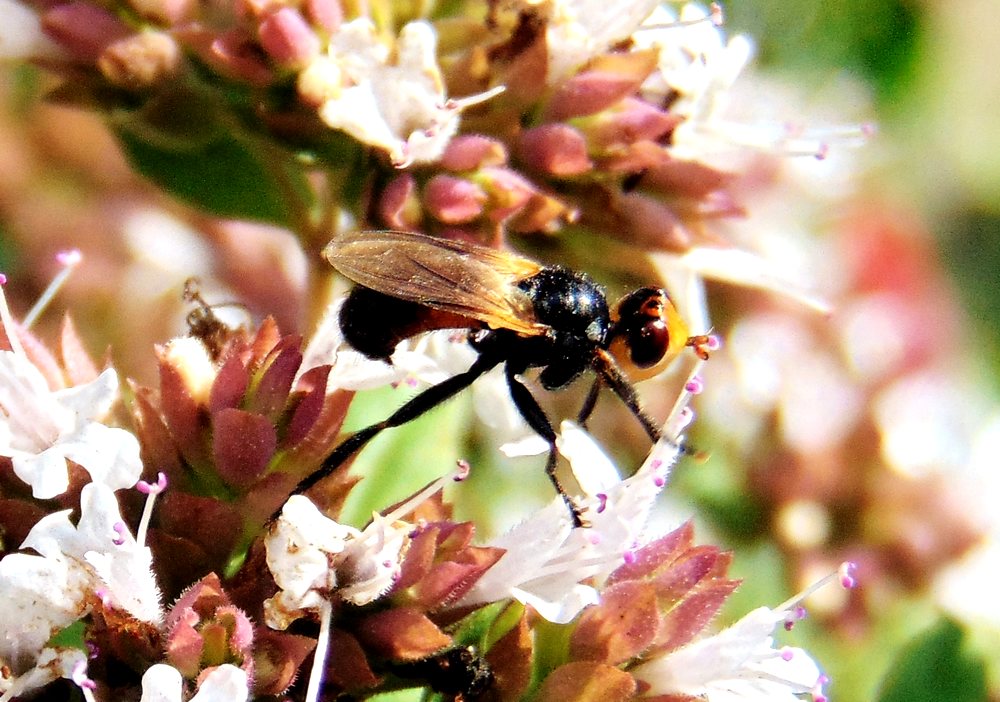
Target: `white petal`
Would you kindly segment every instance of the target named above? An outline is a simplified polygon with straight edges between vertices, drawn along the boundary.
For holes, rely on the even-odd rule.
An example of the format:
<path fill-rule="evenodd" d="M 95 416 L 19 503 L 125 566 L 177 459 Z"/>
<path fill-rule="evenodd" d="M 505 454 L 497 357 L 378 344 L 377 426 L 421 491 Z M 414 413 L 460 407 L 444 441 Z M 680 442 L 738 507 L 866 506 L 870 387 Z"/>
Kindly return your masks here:
<path fill-rule="evenodd" d="M 169 665 L 163 664 L 155 664 L 145 671 L 142 678 L 142 694 L 140 702 L 182 702 L 182 676 L 176 669 Z"/>
<path fill-rule="evenodd" d="M 5 556 L 0 562 L 0 590 L 4 597 L 3 615 L 0 619 L 0 658 L 17 673 L 32 665 L 51 636 L 86 614 L 85 603 L 89 580 L 81 570 L 64 561 L 25 554 L 16 553 Z"/>
<path fill-rule="evenodd" d="M 61 405 L 73 411 L 84 419 L 97 420 L 107 415 L 118 395 L 119 381 L 116 373 L 113 368 L 107 368 L 94 380 L 85 384 L 57 391 L 53 395 Z"/>
<path fill-rule="evenodd" d="M 77 431 L 58 443 L 64 455 L 86 469 L 95 483 L 102 483 L 114 490 L 128 488 L 134 486 L 140 477 L 142 470 L 138 439 L 125 429 L 109 427 L 95 422 L 87 422 Z"/>
<path fill-rule="evenodd" d="M 621 478 L 616 467 L 600 446 L 587 432 L 571 421 L 563 421 L 561 425 L 557 445 L 561 454 L 569 460 L 575 477 L 584 493 L 592 496 L 604 492 L 621 482 Z"/>
<path fill-rule="evenodd" d="M 37 499 L 50 499 L 64 493 L 68 488 L 69 481 L 68 470 L 62 447 L 54 446 L 35 454 L 19 454 L 12 456 L 12 464 L 14 472 L 22 481 L 31 486 L 33 496 Z"/>
<path fill-rule="evenodd" d="M 545 599 L 537 594 L 518 588 L 514 588 L 511 593 L 513 598 L 524 604 L 533 607 L 545 620 L 558 624 L 565 624 L 571 622 L 583 609 L 600 601 L 600 595 L 595 588 L 583 585 L 577 584 L 571 587 L 569 591 L 563 593 L 556 599 Z"/>
<path fill-rule="evenodd" d="M 57 56 L 61 53 L 57 45 L 47 38 L 41 30 L 41 22 L 36 12 L 27 6 L 14 0 L 0 0 L 0 16 L 3 20 L 0 24 L 0 59 L 13 59 L 47 57 Z"/>
<path fill-rule="evenodd" d="M 240 668 L 229 664 L 223 664 L 210 671 L 201 683 L 197 693 L 191 698 L 190 702 L 243 702 L 249 697 L 248 680 L 246 672 Z"/>

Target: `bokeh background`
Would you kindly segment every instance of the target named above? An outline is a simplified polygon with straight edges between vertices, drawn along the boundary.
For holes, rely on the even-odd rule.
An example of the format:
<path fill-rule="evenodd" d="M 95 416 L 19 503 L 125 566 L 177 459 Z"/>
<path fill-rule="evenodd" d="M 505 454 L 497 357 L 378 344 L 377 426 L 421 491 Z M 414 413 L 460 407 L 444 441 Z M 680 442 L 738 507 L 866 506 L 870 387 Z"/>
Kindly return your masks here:
<path fill-rule="evenodd" d="M 734 548 L 736 573 L 746 582 L 727 610 L 732 618 L 760 604 L 774 605 L 845 558 L 859 562 L 862 587 L 850 594 L 835 592 L 812 603 L 812 617 L 797 627 L 790 642 L 808 647 L 828 669 L 837 700 L 1000 700 L 1000 605 L 993 586 L 1000 571 L 1000 412 L 996 377 L 1000 362 L 1000 46 L 995 2 L 988 0 L 917 1 L 737 0 L 726 5 L 727 33 L 751 35 L 757 48 L 754 70 L 738 87 L 733 105 L 753 104 L 751 119 L 783 117 L 831 136 L 828 159 L 769 154 L 757 164 L 760 188 L 749 220 L 731 225 L 734 237 L 786 266 L 791 276 L 833 306 L 829 315 L 779 295 L 710 282 L 708 308 L 727 345 L 708 365 L 691 440 L 713 453 L 708 464 L 680 466 L 661 513 L 664 523 L 696 516 L 701 538 Z M 22 314 L 56 272 L 55 252 L 77 246 L 86 257 L 57 303 L 37 324 L 42 337 L 57 338 L 61 310 L 71 310 L 82 336 L 96 355 L 104 349 L 123 374 L 149 384 L 156 374 L 152 346 L 184 330 L 183 280 L 197 275 L 208 300 L 241 300 L 253 317 L 272 313 L 284 330 L 306 332 L 315 301 L 305 298 L 316 251 L 303 252 L 288 234 L 262 225 L 212 220 L 163 195 L 132 172 L 101 120 L 82 111 L 40 101 L 51 80 L 35 69 L 5 66 L 0 74 L 0 261 L 14 305 Z M 490 512 L 499 530 L 517 503 L 549 497 L 542 472 L 512 468 L 496 455 L 487 429 L 472 420 L 473 398 L 465 397 L 373 444 L 358 464 L 393 468 L 383 479 L 400 498 L 461 454 L 478 469 L 463 495 L 463 510 Z M 636 465 L 647 449 L 638 431 L 608 402 L 600 404 L 592 429 L 623 466 Z M 400 403 L 400 391 L 387 389 L 368 394 L 353 407 L 351 423 L 359 427 Z M 871 121 L 878 129 L 863 149 L 839 148 L 837 126 Z M 374 479 L 352 507 L 359 520 L 387 493 Z M 671 393 L 651 382 L 642 392 L 654 413 L 665 414 Z M 549 407 L 568 416 L 579 397 L 553 398 Z"/>

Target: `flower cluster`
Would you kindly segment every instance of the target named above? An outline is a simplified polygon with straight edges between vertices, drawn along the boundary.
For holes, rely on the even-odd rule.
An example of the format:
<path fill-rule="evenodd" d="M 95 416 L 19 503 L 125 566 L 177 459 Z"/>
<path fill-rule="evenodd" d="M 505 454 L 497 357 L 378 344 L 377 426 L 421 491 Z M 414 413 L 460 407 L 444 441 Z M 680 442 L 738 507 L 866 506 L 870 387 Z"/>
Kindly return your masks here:
<path fill-rule="evenodd" d="M 72 686 L 87 700 L 359 699 L 404 689 L 445 699 L 626 700 L 824 700 L 825 674 L 802 648 L 775 648 L 774 629 L 802 617 L 799 596 L 773 609 L 759 608 L 714 635 L 709 627 L 740 582 L 727 573 L 733 556 L 715 545 L 697 545 L 691 521 L 665 530 L 649 526 L 651 514 L 676 462 L 693 451 L 683 440 L 711 336 L 700 274 L 807 297 L 715 225 L 744 214 L 748 177 L 728 152 L 806 153 L 823 159 L 832 139 L 857 140 L 865 128 L 819 133 L 730 120 L 727 93 L 750 56 L 749 41 L 723 35 L 719 10 L 688 4 L 675 11 L 650 0 L 466 2 L 440 6 L 334 0 L 233 0 L 211 4 L 177 0 L 0 1 L 0 53 L 28 58 L 60 80 L 51 97 L 102 113 L 136 170 L 208 214 L 262 220 L 291 229 L 302 265 L 297 296 L 261 272 L 292 267 L 268 230 L 190 217 L 192 232 L 147 216 L 132 251 L 164 243 L 202 266 L 207 250 L 244 256 L 244 268 L 230 262 L 230 286 L 253 305 L 236 326 L 198 297 L 185 335 L 137 348 L 138 367 L 155 366 L 156 380 L 121 383 L 110 363 L 95 363 L 67 317 L 56 355 L 29 329 L 35 313 L 17 321 L 3 306 L 0 352 L 0 582 L 12 598 L 0 617 L 0 702 L 32 694 L 60 700 Z M 653 394 L 651 415 L 669 417 L 658 431 L 614 374 L 604 376 L 658 440 L 640 468 L 625 479 L 583 427 L 563 422 L 555 446 L 573 473 L 573 488 L 496 537 L 467 519 L 440 479 L 393 507 L 386 498 L 367 524 L 348 524 L 344 507 L 360 478 L 348 472 L 341 430 L 356 390 L 403 381 L 437 383 L 470 370 L 481 337 L 445 332 L 402 341 L 384 363 L 347 348 L 315 253 L 332 235 L 345 229 L 390 229 L 502 247 L 513 234 L 608 279 L 651 279 L 679 267 L 687 284 L 677 305 L 695 335 L 684 389 Z M 542 420 L 510 402 L 510 392 L 532 393 L 511 370 L 508 377 L 484 374 L 474 388 L 476 408 L 509 456 L 535 454 Z"/>
<path fill-rule="evenodd" d="M 470 698 L 490 690 L 512 700 L 531 693 L 554 699 L 583 699 L 590 686 L 618 690 L 627 699 L 665 695 L 709 696 L 740 679 L 763 693 L 820 693 L 823 677 L 805 652 L 772 649 L 771 634 L 795 604 L 754 613 L 716 638 L 697 638 L 739 582 L 725 577 L 730 555 L 713 546 L 695 546 L 690 523 L 656 538 L 645 533 L 647 517 L 681 451 L 677 428 L 690 418 L 682 396 L 672 427 L 637 473 L 623 480 L 587 433 L 566 422 L 559 444 L 586 492 L 577 499 L 587 527 L 580 528 L 559 498 L 499 538 L 476 545 L 474 524 L 453 520 L 438 482 L 359 529 L 337 523 L 300 494 L 289 498 L 273 522 L 268 514 L 303 472 L 316 468 L 344 416 L 346 391 L 324 391 L 332 366 L 303 369 L 296 341 L 267 321 L 255 332 L 232 328 L 227 335 L 180 337 L 160 350 L 161 391 L 134 388 L 137 433 L 105 423 L 77 438 L 79 418 L 31 446 L 5 447 L 10 469 L 1 513 L 6 535 L 29 529 L 0 561 L 0 576 L 11 599 L 3 624 L 3 700 L 21 696 L 65 678 L 89 699 L 248 699 L 297 690 L 313 701 L 335 689 L 357 695 L 406 685 Z M 5 383 L 32 381 L 37 397 L 53 400 L 36 357 L 65 374 L 82 348 L 67 325 L 62 365 L 6 313 Z M 86 447 L 48 460 L 66 477 L 63 490 L 36 495 L 40 472 L 14 471 L 15 463 L 53 451 L 70 438 Z M 530 633 L 546 621 L 566 628 L 569 648 L 556 650 Z M 135 468 L 127 477 L 98 468 L 107 455 L 119 457 L 124 436 Z M 328 513 L 335 513 L 354 481 L 341 476 L 322 492 Z M 89 402 L 75 402 L 72 417 L 102 417 L 109 406 L 101 393 Z M 3 400 L 6 430 L 15 435 L 23 395 L 9 394 Z M 137 502 L 125 489 L 134 487 L 147 498 L 133 534 L 129 507 Z M 730 651 L 731 661 L 699 670 L 689 659 L 716 661 L 715 645 Z M 160 476 L 152 483 L 138 479 L 144 470 Z M 319 619 L 319 632 L 299 623 Z M 70 508 L 51 512 L 53 501 Z M 312 651 L 311 670 L 302 669 Z"/>

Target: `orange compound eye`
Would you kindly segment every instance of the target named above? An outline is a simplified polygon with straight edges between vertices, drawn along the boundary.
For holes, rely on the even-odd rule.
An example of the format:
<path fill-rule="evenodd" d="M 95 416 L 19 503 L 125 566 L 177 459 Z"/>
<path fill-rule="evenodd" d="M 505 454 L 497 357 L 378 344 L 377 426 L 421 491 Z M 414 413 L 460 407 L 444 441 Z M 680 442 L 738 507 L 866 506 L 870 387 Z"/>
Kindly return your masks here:
<path fill-rule="evenodd" d="M 659 375 L 684 348 L 688 338 L 688 327 L 677 312 L 665 290 L 650 287 L 637 290 L 624 297 L 617 305 L 614 323 L 609 335 L 610 342 L 608 349 L 619 365 L 634 382 Z"/>

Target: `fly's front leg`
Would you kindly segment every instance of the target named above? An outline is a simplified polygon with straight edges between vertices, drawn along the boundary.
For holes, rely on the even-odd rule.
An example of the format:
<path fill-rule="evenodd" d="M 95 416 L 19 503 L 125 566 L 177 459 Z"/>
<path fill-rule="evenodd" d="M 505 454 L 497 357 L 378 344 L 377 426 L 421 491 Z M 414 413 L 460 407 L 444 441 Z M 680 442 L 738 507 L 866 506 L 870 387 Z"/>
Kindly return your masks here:
<path fill-rule="evenodd" d="M 556 443 L 557 436 L 551 424 L 544 411 L 524 384 L 516 378 L 516 374 L 509 364 L 505 367 L 506 378 L 513 402 L 522 416 L 533 430 L 549 443 L 549 451 L 545 469 L 546 474 L 570 511 L 576 527 L 585 526 L 580 509 L 572 498 L 563 487 L 556 473 L 558 454 Z"/>

